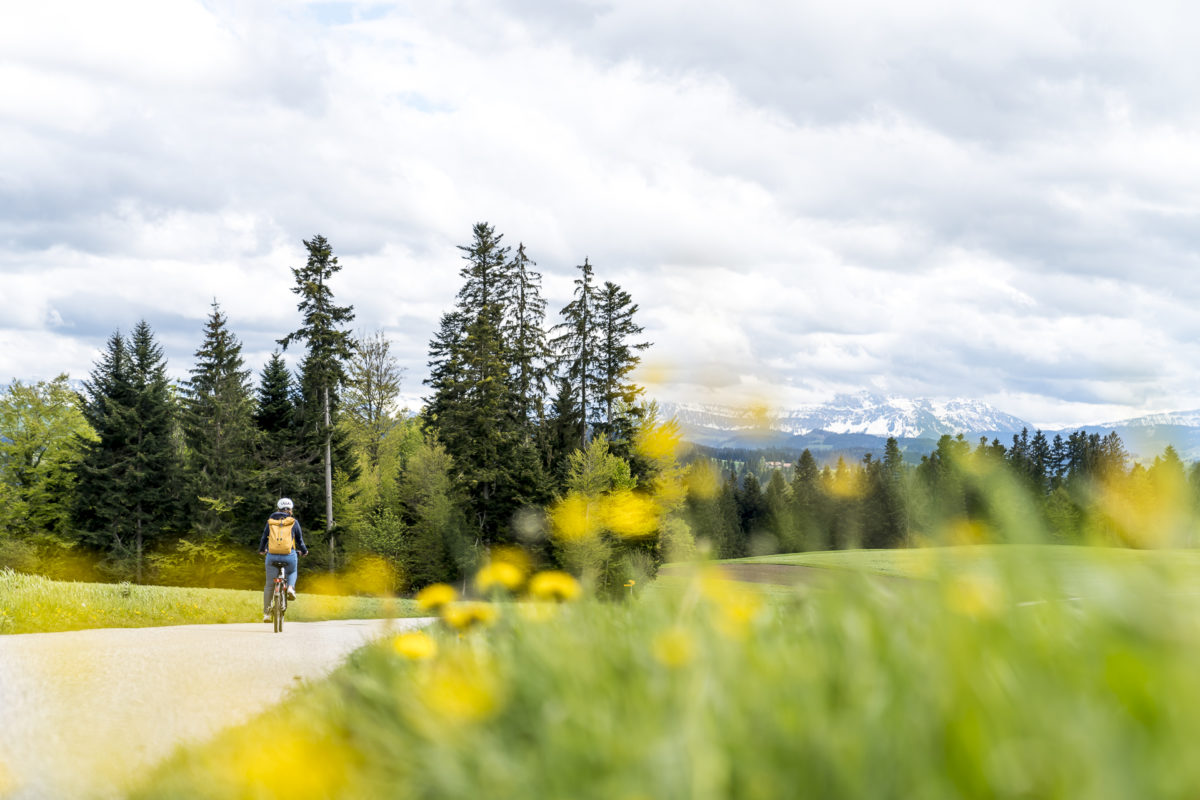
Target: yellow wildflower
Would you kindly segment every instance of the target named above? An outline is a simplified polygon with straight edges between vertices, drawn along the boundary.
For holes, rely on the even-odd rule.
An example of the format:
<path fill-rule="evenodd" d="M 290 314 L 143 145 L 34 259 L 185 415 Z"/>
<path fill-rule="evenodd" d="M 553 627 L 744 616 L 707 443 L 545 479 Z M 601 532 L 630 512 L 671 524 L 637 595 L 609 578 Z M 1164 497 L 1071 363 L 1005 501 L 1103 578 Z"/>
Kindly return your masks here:
<path fill-rule="evenodd" d="M 647 426 L 640 431 L 636 438 L 635 445 L 636 452 L 645 459 L 653 463 L 667 462 L 675 458 L 681 446 L 682 434 L 679 424 L 673 419 L 664 423 Z"/>
<path fill-rule="evenodd" d="M 502 588 L 511 592 L 517 591 L 524 582 L 525 576 L 524 571 L 519 567 L 508 561 L 494 561 L 479 570 L 476 576 L 476 585 L 480 592 L 486 593 L 498 588 Z"/>
<path fill-rule="evenodd" d="M 659 523 L 658 508 L 652 498 L 627 490 L 621 490 L 604 497 L 604 525 L 615 534 L 627 538 L 638 538 L 652 535 L 657 531 Z"/>
<path fill-rule="evenodd" d="M 411 631 L 400 634 L 393 638 L 392 645 L 395 652 L 405 658 L 414 661 L 433 659 L 437 652 L 437 642 L 431 637 L 422 631 Z"/>
<path fill-rule="evenodd" d="M 417 608 L 423 611 L 431 611 L 436 612 L 444 606 L 456 600 L 457 594 L 454 588 L 444 583 L 434 583 L 421 590 L 416 596 Z"/>
<path fill-rule="evenodd" d="M 572 601 L 578 598 L 582 592 L 579 582 L 570 574 L 560 571 L 545 571 L 534 575 L 529 584 L 529 594 L 536 599 L 541 600 L 563 602 Z"/>
<path fill-rule="evenodd" d="M 553 506 L 548 513 L 554 533 L 557 537 L 567 541 L 574 541 L 592 538 L 598 534 L 600 526 L 600 517 L 592 508 L 587 498 L 577 493 L 571 493 L 564 499 Z"/>
<path fill-rule="evenodd" d="M 442 619 L 450 627 L 460 632 L 465 632 L 477 626 L 485 627 L 489 626 L 495 622 L 497 615 L 495 607 L 490 604 L 481 602 L 458 602 L 445 605 L 441 610 Z"/>
<path fill-rule="evenodd" d="M 695 651 L 695 642 L 688 632 L 678 627 L 674 627 L 659 633 L 655 638 L 652 645 L 652 651 L 655 658 L 658 662 L 669 668 L 676 669 L 687 665 L 693 660 Z"/>

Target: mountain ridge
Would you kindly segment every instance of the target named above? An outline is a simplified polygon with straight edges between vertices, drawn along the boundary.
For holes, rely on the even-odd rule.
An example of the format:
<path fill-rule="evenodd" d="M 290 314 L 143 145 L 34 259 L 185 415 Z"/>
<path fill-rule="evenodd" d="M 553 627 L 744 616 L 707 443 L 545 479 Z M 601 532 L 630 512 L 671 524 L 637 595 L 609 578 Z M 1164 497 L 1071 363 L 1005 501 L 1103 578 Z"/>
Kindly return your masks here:
<path fill-rule="evenodd" d="M 836 395 L 832 400 L 784 409 L 770 409 L 764 406 L 741 409 L 715 404 L 660 403 L 663 414 L 678 420 L 686 441 L 711 448 L 809 450 L 858 454 L 881 450 L 888 437 L 895 437 L 905 450 L 930 450 L 940 436 L 962 434 L 969 438 L 996 438 L 1006 445 L 1023 430 L 1036 431 L 1038 427 L 982 401 L 959 398 L 943 400 L 889 396 L 866 392 Z M 1065 435 L 1078 430 L 1118 433 L 1135 459 L 1154 457 L 1170 443 L 1186 460 L 1200 460 L 1200 410 L 1159 413 L 1101 424 L 1042 430 L 1048 436 Z"/>

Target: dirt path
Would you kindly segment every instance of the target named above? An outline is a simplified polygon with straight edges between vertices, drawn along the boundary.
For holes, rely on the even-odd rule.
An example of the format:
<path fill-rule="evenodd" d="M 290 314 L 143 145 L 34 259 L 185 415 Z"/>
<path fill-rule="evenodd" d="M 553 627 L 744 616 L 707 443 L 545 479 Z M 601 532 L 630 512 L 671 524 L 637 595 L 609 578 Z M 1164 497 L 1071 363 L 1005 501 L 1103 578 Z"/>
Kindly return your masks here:
<path fill-rule="evenodd" d="M 0 798 L 79 798 L 120 797 L 154 764 L 181 743 L 202 740 L 279 702 L 294 686 L 326 674 L 363 643 L 390 631 L 422 625 L 429 620 L 354 620 L 288 624 L 282 634 L 274 635 L 269 624 L 201 625 L 0 636 Z"/>

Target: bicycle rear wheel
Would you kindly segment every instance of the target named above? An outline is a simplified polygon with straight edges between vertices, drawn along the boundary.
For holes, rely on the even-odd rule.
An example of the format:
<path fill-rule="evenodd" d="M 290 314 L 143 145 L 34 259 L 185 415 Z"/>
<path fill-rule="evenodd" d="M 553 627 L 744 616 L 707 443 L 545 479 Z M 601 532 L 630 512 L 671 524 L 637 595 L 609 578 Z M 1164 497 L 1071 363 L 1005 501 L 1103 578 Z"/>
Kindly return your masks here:
<path fill-rule="evenodd" d="M 282 594 L 277 583 L 272 604 L 272 619 L 274 632 L 278 633 L 282 631 L 283 623 Z"/>

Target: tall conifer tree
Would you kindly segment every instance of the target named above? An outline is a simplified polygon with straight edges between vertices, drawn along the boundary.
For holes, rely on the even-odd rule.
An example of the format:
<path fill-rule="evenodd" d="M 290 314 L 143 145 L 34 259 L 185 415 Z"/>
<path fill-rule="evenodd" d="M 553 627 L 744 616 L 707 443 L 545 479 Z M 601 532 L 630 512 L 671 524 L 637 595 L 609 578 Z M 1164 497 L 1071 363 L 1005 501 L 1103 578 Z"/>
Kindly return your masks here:
<path fill-rule="evenodd" d="M 109 339 L 108 348 L 85 385 L 83 413 L 97 434 L 97 441 L 84 443 L 84 455 L 78 467 L 78 491 L 75 513 L 78 524 L 118 561 L 132 560 L 135 580 L 142 581 L 146 544 L 162 536 L 183 511 L 179 494 L 180 456 L 174 440 L 175 410 L 162 352 L 145 320 L 139 322 L 128 342 L 117 332 Z"/>
<path fill-rule="evenodd" d="M 526 424 L 543 421 L 547 374 L 550 352 L 544 327 L 546 302 L 541 295 L 541 274 L 531 268 L 537 265 L 526 254 L 525 247 L 522 242 L 509 266 L 512 284 L 511 301 L 505 326 L 511 354 L 513 378 L 519 419 Z"/>
<path fill-rule="evenodd" d="M 336 540 L 334 529 L 332 478 L 333 474 L 333 445 L 338 389 L 346 380 L 345 364 L 352 351 L 351 332 L 341 327 L 354 319 L 353 306 L 337 306 L 328 280 L 342 268 L 325 237 L 319 235 L 303 242 L 308 252 L 308 257 L 304 266 L 291 269 L 297 285 L 291 290 L 302 298 L 297 308 L 303 314 L 303 322 L 300 328 L 278 341 L 284 349 L 298 340 L 306 345 L 307 353 L 302 366 L 301 384 L 303 420 L 306 433 L 323 448 L 326 534 L 329 546 L 329 568 L 334 570 L 336 559 Z"/>
<path fill-rule="evenodd" d="M 464 284 L 458 294 L 457 310 L 443 316 L 440 328 L 430 345 L 430 377 L 426 382 L 434 391 L 427 404 L 426 415 L 454 464 L 457 481 L 467 501 L 471 522 L 480 543 L 489 544 L 509 538 L 508 525 L 518 507 L 544 499 L 544 482 L 535 445 L 522 428 L 517 392 L 514 388 L 512 354 L 505 321 L 510 320 L 513 294 L 512 268 L 500 235 L 485 222 L 474 225 L 472 244 L 460 247 L 464 263 L 460 271 Z"/>
<path fill-rule="evenodd" d="M 604 427 L 613 442 L 628 442 L 632 437 L 634 424 L 629 412 L 642 390 L 629 377 L 640 361 L 637 353 L 649 347 L 651 343 L 630 341 L 643 332 L 643 328 L 635 323 L 634 318 L 638 308 L 628 293 L 612 282 L 606 282 L 597 294 L 596 317 L 599 336 L 598 369 L 599 390 L 596 399 L 604 414 Z"/>
<path fill-rule="evenodd" d="M 561 332 L 551 343 L 556 352 L 560 374 L 571 386 L 576 398 L 579 417 L 577 436 L 578 447 L 585 448 L 588 436 L 588 423 L 597 416 L 596 402 L 603 389 L 599 371 L 601 344 L 597 320 L 597 292 L 592 265 L 586 257 L 584 263 L 577 266 L 581 273 L 574 281 L 575 288 L 572 301 L 560 311 L 564 321 L 554 328 Z"/>
<path fill-rule="evenodd" d="M 231 529 L 251 494 L 257 433 L 254 421 L 254 407 L 249 370 L 245 368 L 241 343 L 227 327 L 227 320 L 215 300 L 206 326 L 204 342 L 196 352 L 196 363 L 190 371 L 191 377 L 181 386 L 183 401 L 181 423 L 188 448 L 190 500 L 199 502 L 192 521 L 195 526 L 208 533 Z"/>

